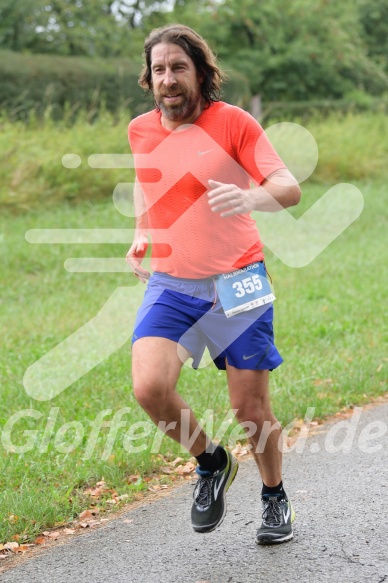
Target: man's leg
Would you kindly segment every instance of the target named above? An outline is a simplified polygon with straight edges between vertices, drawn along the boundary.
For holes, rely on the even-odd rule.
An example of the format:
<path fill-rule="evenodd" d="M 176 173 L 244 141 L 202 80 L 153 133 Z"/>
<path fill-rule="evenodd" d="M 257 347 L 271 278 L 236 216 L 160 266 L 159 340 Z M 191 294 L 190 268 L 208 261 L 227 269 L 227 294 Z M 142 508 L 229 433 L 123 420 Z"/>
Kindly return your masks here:
<path fill-rule="evenodd" d="M 226 363 L 229 392 L 232 408 L 237 410 L 236 417 L 240 424 L 249 432 L 253 455 L 258 467 L 263 483 L 262 493 L 263 513 L 261 526 L 257 531 L 256 540 L 257 544 L 272 544 L 285 542 L 291 539 L 293 535 L 291 523 L 294 519 L 295 514 L 283 488 L 282 479 L 282 430 L 280 424 L 273 415 L 269 397 L 269 370 L 240 370 Z"/>
<path fill-rule="evenodd" d="M 232 408 L 237 410 L 236 417 L 240 424 L 247 423 L 256 425 L 256 432 L 249 438 L 252 446 L 252 452 L 259 469 L 263 483 L 270 487 L 278 485 L 282 478 L 282 452 L 279 446 L 281 442 L 281 426 L 272 413 L 269 396 L 269 370 L 241 370 L 231 366 L 227 363 L 227 375 L 230 398 Z"/>
<path fill-rule="evenodd" d="M 165 433 L 188 449 L 193 456 L 198 456 L 206 450 L 209 440 L 202 428 L 190 448 L 188 443 L 182 442 L 185 436 L 190 437 L 198 427 L 198 422 L 192 410 L 176 391 L 176 386 L 184 360 L 182 356 L 184 351 L 183 347 L 179 345 L 179 357 L 177 352 L 178 344 L 171 340 L 160 337 L 143 337 L 134 342 L 132 349 L 132 372 L 134 395 L 141 406 L 148 414 L 157 426 L 160 422 L 164 422 L 166 429 Z M 186 411 L 183 417 L 189 427 L 182 427 L 182 411 Z M 190 354 L 186 352 L 186 358 Z"/>
<path fill-rule="evenodd" d="M 199 478 L 194 493 L 194 500 L 191 512 L 192 526 L 196 532 L 209 532 L 221 524 L 226 512 L 225 494 L 234 479 L 238 467 L 237 460 L 228 452 L 219 446 L 215 446 L 201 428 L 192 444 L 187 442 L 198 428 L 198 422 L 192 410 L 176 391 L 176 387 L 184 358 L 189 356 L 187 350 L 185 356 L 183 347 L 170 339 L 155 337 L 141 337 L 133 344 L 132 355 L 132 370 L 134 394 L 139 403 L 157 425 L 160 421 L 164 422 L 164 430 L 166 434 L 183 445 L 198 461 L 197 471 Z M 185 411 L 184 423 L 188 426 L 182 425 L 182 411 Z"/>

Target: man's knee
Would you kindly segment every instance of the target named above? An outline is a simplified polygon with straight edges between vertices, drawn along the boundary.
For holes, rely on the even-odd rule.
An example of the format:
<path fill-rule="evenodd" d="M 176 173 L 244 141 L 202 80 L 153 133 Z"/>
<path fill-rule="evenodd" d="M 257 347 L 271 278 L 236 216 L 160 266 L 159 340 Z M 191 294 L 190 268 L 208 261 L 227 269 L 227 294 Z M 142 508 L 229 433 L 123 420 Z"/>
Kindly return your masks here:
<path fill-rule="evenodd" d="M 269 401 L 267 398 L 259 398 L 255 397 L 254 401 L 246 400 L 244 401 L 240 400 L 232 402 L 232 408 L 236 410 L 235 416 L 239 423 L 251 421 L 255 423 L 259 428 L 268 420 L 273 420 L 273 415 Z"/>
<path fill-rule="evenodd" d="M 256 453 L 261 453 L 263 452 L 269 439 L 273 436 L 277 439 L 279 439 L 279 434 L 282 429 L 281 425 L 270 410 L 266 412 L 261 410 L 242 409 L 236 412 L 236 418 L 239 423 L 246 433 L 246 437 L 253 438 L 257 445 Z"/>
<path fill-rule="evenodd" d="M 147 409 L 158 399 L 159 395 L 159 391 L 157 387 L 153 383 L 149 381 L 137 381 L 133 380 L 133 392 L 136 399 L 142 408 Z"/>
<path fill-rule="evenodd" d="M 151 377 L 147 379 L 140 379 L 138 380 L 134 378 L 133 383 L 133 390 L 135 398 L 141 407 L 147 411 L 151 411 L 160 408 L 160 406 L 164 406 L 168 401 L 168 395 L 170 394 L 170 390 L 162 380 L 158 378 Z"/>

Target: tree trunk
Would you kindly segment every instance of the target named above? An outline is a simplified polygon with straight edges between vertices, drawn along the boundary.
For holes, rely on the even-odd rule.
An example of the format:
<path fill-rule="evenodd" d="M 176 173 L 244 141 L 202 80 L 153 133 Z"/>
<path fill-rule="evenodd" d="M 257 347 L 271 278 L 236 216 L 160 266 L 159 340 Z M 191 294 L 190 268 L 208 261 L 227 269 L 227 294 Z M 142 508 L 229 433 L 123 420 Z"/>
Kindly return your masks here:
<path fill-rule="evenodd" d="M 252 96 L 250 104 L 250 112 L 253 117 L 258 121 L 260 121 L 262 117 L 262 104 L 261 95 L 259 94 L 255 94 L 257 95 Z"/>

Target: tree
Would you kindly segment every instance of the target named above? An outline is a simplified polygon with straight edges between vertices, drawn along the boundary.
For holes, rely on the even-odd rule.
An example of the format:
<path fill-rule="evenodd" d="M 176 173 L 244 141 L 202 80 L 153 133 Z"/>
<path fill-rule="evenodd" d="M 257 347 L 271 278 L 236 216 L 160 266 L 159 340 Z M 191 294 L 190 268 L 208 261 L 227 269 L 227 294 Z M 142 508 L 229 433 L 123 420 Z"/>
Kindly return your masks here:
<path fill-rule="evenodd" d="M 159 7 L 164 0 L 139 0 L 31 0 L 27 3 L 23 0 L 0 0 L 0 47 L 16 51 L 25 51 L 66 55 L 113 56 L 128 55 L 132 51 L 141 52 L 141 36 L 136 34 L 136 29 L 141 23 L 142 18 L 153 5 Z"/>
<path fill-rule="evenodd" d="M 267 100 L 304 100 L 318 98 L 340 98 L 355 87 L 376 93 L 386 88 L 386 80 L 379 69 L 367 55 L 359 33 L 360 29 L 357 12 L 350 3 L 341 4 L 325 0 L 316 1 L 306 0 L 275 0 L 259 3 L 255 0 L 233 0 L 225 0 L 214 16 L 213 34 L 222 35 L 218 42 L 220 57 L 250 77 L 253 93 L 263 93 Z M 216 26 L 217 22 L 223 23 L 221 27 Z"/>
<path fill-rule="evenodd" d="M 124 56 L 133 60 L 140 60 L 144 38 L 152 28 L 171 22 L 180 22 L 193 27 L 206 38 L 219 57 L 224 69 L 238 71 L 241 79 L 248 79 L 250 93 L 262 95 L 265 100 L 297 101 L 324 98 L 340 98 L 356 90 L 378 95 L 387 90 L 388 52 L 388 0 L 344 0 L 340 3 L 334 0 L 217 0 L 28 0 L 0 0 L 0 48 L 37 53 L 115 57 Z"/>
<path fill-rule="evenodd" d="M 362 29 L 362 36 L 365 41 L 367 50 L 369 56 L 381 64 L 388 73 L 388 5 L 387 0 L 361 0 L 359 5 L 360 21 Z"/>
<path fill-rule="evenodd" d="M 43 8 L 44 3 L 39 0 L 31 0 L 27 3 L 22 0 L 0 0 L 0 47 L 12 50 L 17 52 L 23 50 L 27 44 L 32 41 L 36 32 L 37 23 L 40 17 L 40 12 Z"/>
<path fill-rule="evenodd" d="M 232 68 L 247 76 L 253 94 L 262 94 L 265 100 L 308 100 L 320 98 L 340 98 L 357 89 L 377 94 L 387 89 L 388 84 L 380 66 L 368 55 L 362 36 L 357 5 L 350 0 L 338 3 L 333 0 L 251 0 L 176 0 L 172 13 L 164 15 L 164 20 L 182 22 L 197 29 L 210 43 L 217 53 L 225 69 Z"/>

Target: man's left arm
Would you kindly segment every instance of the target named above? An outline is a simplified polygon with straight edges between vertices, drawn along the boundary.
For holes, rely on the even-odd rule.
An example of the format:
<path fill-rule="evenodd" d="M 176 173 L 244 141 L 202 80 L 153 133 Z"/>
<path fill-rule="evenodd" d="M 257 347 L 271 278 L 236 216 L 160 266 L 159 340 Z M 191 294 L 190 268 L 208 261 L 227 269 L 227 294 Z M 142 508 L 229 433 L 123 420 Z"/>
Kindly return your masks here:
<path fill-rule="evenodd" d="M 298 183 L 291 173 L 285 167 L 275 171 L 266 178 L 260 186 L 245 190 L 240 188 L 233 184 L 225 184 L 211 180 L 209 180 L 209 190 L 208 195 L 210 208 L 214 212 L 220 213 L 222 217 L 226 217 L 238 214 L 245 214 L 255 210 L 265 212 L 276 212 L 288 207 L 296 205 L 300 201 L 301 191 Z"/>

